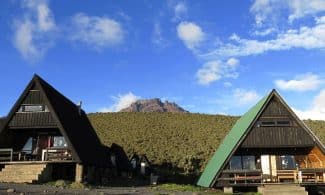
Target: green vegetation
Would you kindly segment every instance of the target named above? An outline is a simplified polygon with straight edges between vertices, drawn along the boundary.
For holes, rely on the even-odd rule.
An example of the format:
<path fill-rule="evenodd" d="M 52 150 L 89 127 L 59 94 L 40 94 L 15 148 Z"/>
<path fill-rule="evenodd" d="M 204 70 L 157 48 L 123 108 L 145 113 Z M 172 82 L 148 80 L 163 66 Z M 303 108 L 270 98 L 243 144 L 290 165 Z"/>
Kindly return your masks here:
<path fill-rule="evenodd" d="M 47 183 L 47 185 L 53 186 L 59 188 L 76 189 L 84 189 L 89 188 L 91 187 L 82 183 L 77 182 L 73 182 L 64 180 L 55 180 L 57 181 L 52 181 Z"/>
<path fill-rule="evenodd" d="M 191 185 L 186 185 L 172 184 L 167 183 L 169 184 L 164 184 L 153 187 L 152 188 L 153 191 L 164 191 L 168 192 L 167 194 L 171 193 L 172 195 L 173 193 L 174 192 L 193 192 L 193 194 L 197 194 L 212 195 L 226 195 L 226 194 L 219 190 L 208 189 L 195 186 Z"/>
<path fill-rule="evenodd" d="M 170 183 L 166 183 L 168 184 L 162 184 L 156 187 L 153 187 L 153 189 L 156 188 L 160 190 L 176 191 L 179 192 L 198 192 L 206 190 L 207 189 L 191 185 L 182 185 Z"/>
<path fill-rule="evenodd" d="M 165 191 L 169 193 L 171 192 L 193 192 L 193 194 L 212 195 L 228 195 L 228 193 L 225 193 L 220 190 L 205 188 L 195 186 L 191 185 L 182 185 L 170 183 L 166 183 L 168 184 L 162 184 L 152 188 L 153 191 Z M 252 192 L 248 192 L 250 193 L 240 193 L 238 194 L 251 195 L 260 195 L 260 193 Z M 174 193 L 170 193 L 172 194 Z"/>
<path fill-rule="evenodd" d="M 239 117 L 216 115 L 194 114 L 188 113 L 140 113 L 130 112 L 128 113 L 99 113 L 89 114 L 89 118 L 97 132 L 101 140 L 105 145 L 109 146 L 113 143 L 122 146 L 127 154 L 131 155 L 135 152 L 139 154 L 146 154 L 150 161 L 157 165 L 161 165 L 168 164 L 170 173 L 169 174 L 177 173 L 187 175 L 198 175 L 204 168 L 206 164 L 213 154 L 225 136 Z M 315 133 L 325 144 L 325 121 L 317 121 L 307 120 L 305 122 Z"/>

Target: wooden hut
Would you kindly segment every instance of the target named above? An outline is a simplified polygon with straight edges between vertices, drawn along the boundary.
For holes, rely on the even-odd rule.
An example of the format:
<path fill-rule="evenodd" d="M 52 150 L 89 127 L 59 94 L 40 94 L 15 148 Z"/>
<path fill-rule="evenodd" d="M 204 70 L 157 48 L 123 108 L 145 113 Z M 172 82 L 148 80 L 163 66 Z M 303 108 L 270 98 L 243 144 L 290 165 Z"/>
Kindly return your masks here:
<path fill-rule="evenodd" d="M 81 109 L 81 105 L 76 105 L 68 99 L 37 75 L 35 75 L 23 92 L 5 119 L 0 121 L 0 162 L 1 168 L 0 177 L 0 181 L 5 182 L 28 182 L 26 183 L 46 181 L 52 179 L 67 179 L 79 181 L 86 179 L 90 182 L 94 181 L 100 177 L 100 173 L 111 166 L 109 154 L 103 147 L 87 117 L 86 113 Z"/>
<path fill-rule="evenodd" d="M 270 183 L 274 184 L 289 183 L 293 183 L 301 185 L 325 184 L 325 153 L 324 146 L 311 130 L 300 120 L 274 89 L 270 94 L 266 96 L 239 119 L 222 142 L 209 162 L 197 183 L 199 186 L 219 188 L 220 187 L 229 188 L 243 186 L 262 186 Z"/>

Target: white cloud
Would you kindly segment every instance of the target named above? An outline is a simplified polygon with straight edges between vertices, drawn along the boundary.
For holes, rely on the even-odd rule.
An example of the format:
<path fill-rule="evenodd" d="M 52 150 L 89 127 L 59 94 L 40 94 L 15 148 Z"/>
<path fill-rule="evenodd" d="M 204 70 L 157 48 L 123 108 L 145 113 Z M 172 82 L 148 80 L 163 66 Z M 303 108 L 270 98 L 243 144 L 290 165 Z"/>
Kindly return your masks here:
<path fill-rule="evenodd" d="M 323 120 L 325 120 L 325 100 L 324 102 L 325 96 L 325 90 L 321 90 L 319 94 L 314 98 L 313 103 L 310 109 L 305 110 L 293 109 L 295 113 L 300 117 L 298 118 L 304 119 Z"/>
<path fill-rule="evenodd" d="M 272 34 L 278 31 L 277 30 L 276 28 L 265 28 L 267 29 L 259 30 L 255 30 L 253 33 L 253 35 L 260 36 L 264 36 Z"/>
<path fill-rule="evenodd" d="M 85 43 L 93 48 L 97 49 L 101 49 L 115 46 L 123 42 L 124 38 L 124 31 L 120 23 L 112 19 L 105 17 L 89 16 L 83 13 L 78 13 L 72 17 L 72 25 L 71 40 L 75 41 L 79 41 Z"/>
<path fill-rule="evenodd" d="M 53 34 L 57 29 L 53 14 L 48 6 L 47 1 L 38 1 L 26 0 L 22 2 L 23 13 L 23 17 L 14 19 L 14 36 L 13 41 L 14 45 L 21 54 L 24 59 L 31 61 L 36 61 L 40 59 L 47 51 L 53 43 Z"/>
<path fill-rule="evenodd" d="M 304 17 L 310 15 L 314 16 L 319 13 L 325 11 L 325 0 L 255 0 L 250 9 L 250 13 L 254 14 L 256 23 L 259 27 L 268 22 L 277 20 L 278 18 L 282 18 L 284 13 L 287 14 L 287 20 L 292 23 L 293 21 Z"/>
<path fill-rule="evenodd" d="M 255 0 L 250 9 L 250 12 L 255 15 L 255 21 L 257 26 L 260 27 L 261 27 L 268 18 L 269 21 L 267 22 L 270 22 L 270 20 L 274 20 L 275 18 L 275 11 L 280 9 L 279 8 L 280 4 L 280 0 Z"/>
<path fill-rule="evenodd" d="M 222 78 L 236 78 L 238 77 L 238 73 L 236 71 L 237 65 L 239 64 L 239 60 L 233 58 L 228 59 L 225 63 L 221 61 L 210 61 L 206 63 L 202 66 L 202 68 L 197 71 L 196 76 L 198 80 L 198 83 L 202 85 L 210 85 L 211 83 L 216 81 Z"/>
<path fill-rule="evenodd" d="M 231 58 L 227 60 L 226 64 L 230 66 L 228 67 L 232 67 L 230 68 L 235 69 L 239 63 L 239 60 L 235 58 Z"/>
<path fill-rule="evenodd" d="M 291 13 L 288 18 L 291 23 L 292 21 L 303 17 L 307 15 L 313 15 L 320 12 L 325 11 L 325 1 L 323 0 L 287 0 L 288 4 L 291 11 Z"/>
<path fill-rule="evenodd" d="M 299 91 L 305 91 L 314 90 L 318 88 L 323 81 L 317 75 L 310 73 L 305 74 L 296 76 L 296 78 L 291 80 L 283 80 L 281 79 L 274 82 L 277 88 L 284 90 Z"/>
<path fill-rule="evenodd" d="M 236 102 L 237 102 L 241 105 L 245 105 L 256 102 L 260 97 L 255 90 L 236 89 L 233 93 L 233 96 Z"/>
<path fill-rule="evenodd" d="M 120 94 L 117 96 L 112 97 L 114 101 L 114 103 L 113 105 L 109 107 L 102 108 L 98 111 L 103 112 L 117 112 L 123 109 L 128 107 L 133 103 L 137 101 L 140 97 L 135 95 L 131 92 L 124 94 Z"/>
<path fill-rule="evenodd" d="M 174 16 L 176 20 L 181 20 L 183 16 L 187 14 L 187 9 L 188 11 L 187 5 L 183 2 L 178 2 L 174 7 L 174 15 L 176 16 Z"/>
<path fill-rule="evenodd" d="M 309 50 L 312 49 L 325 49 L 325 16 L 316 19 L 315 26 L 311 27 L 304 26 L 297 30 L 289 30 L 283 33 L 279 33 L 275 39 L 272 39 L 263 41 L 246 39 L 242 39 L 236 35 L 231 35 L 231 43 L 222 44 L 217 48 L 205 54 L 200 55 L 206 58 L 218 58 L 238 56 L 244 56 L 255 55 L 264 53 L 268 51 L 276 51 L 287 50 L 295 48 L 301 48 Z"/>
<path fill-rule="evenodd" d="M 205 35 L 200 26 L 192 22 L 182 22 L 178 24 L 177 29 L 178 36 L 184 43 L 189 49 L 193 49 L 198 46 L 200 45 L 200 44 L 204 39 Z"/>

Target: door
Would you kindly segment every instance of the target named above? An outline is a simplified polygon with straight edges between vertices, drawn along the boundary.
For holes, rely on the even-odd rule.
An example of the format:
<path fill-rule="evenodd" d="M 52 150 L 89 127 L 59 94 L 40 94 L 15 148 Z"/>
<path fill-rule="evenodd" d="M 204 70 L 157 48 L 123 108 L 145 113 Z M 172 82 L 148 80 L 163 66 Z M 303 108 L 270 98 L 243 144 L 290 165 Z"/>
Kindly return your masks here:
<path fill-rule="evenodd" d="M 263 177 L 263 181 L 270 181 L 271 177 L 269 176 L 271 176 L 270 165 L 270 156 L 268 155 L 261 155 L 261 164 Z"/>
<path fill-rule="evenodd" d="M 274 155 L 261 155 L 261 164 L 264 181 L 270 182 L 275 181 L 275 179 L 277 175 L 277 167 L 276 156 Z"/>
<path fill-rule="evenodd" d="M 276 181 L 277 173 L 277 162 L 276 157 L 275 155 L 271 155 L 270 157 L 271 167 L 271 175 L 272 181 Z"/>

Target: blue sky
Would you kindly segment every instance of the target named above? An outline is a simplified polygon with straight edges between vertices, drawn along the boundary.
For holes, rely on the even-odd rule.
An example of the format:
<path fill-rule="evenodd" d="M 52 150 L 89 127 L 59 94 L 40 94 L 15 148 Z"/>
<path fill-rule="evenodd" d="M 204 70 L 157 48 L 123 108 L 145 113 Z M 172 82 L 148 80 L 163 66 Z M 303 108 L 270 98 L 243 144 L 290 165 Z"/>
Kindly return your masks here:
<path fill-rule="evenodd" d="M 158 97 L 164 100 L 174 101 L 189 111 L 202 113 L 240 115 L 275 87 L 301 118 L 325 119 L 325 113 L 325 15 L 325 0 L 256 0 L 246 1 L 230 0 L 218 1 L 210 0 L 202 1 L 180 0 L 151 1 L 147 0 L 137 1 L 68 1 L 25 1 L 10 0 L 0 2 L 0 60 L 1 66 L 0 89 L 0 115 L 6 115 L 33 75 L 37 73 L 74 102 L 83 101 L 86 112 L 108 112 L 116 111 L 128 105 L 137 99 Z"/>

